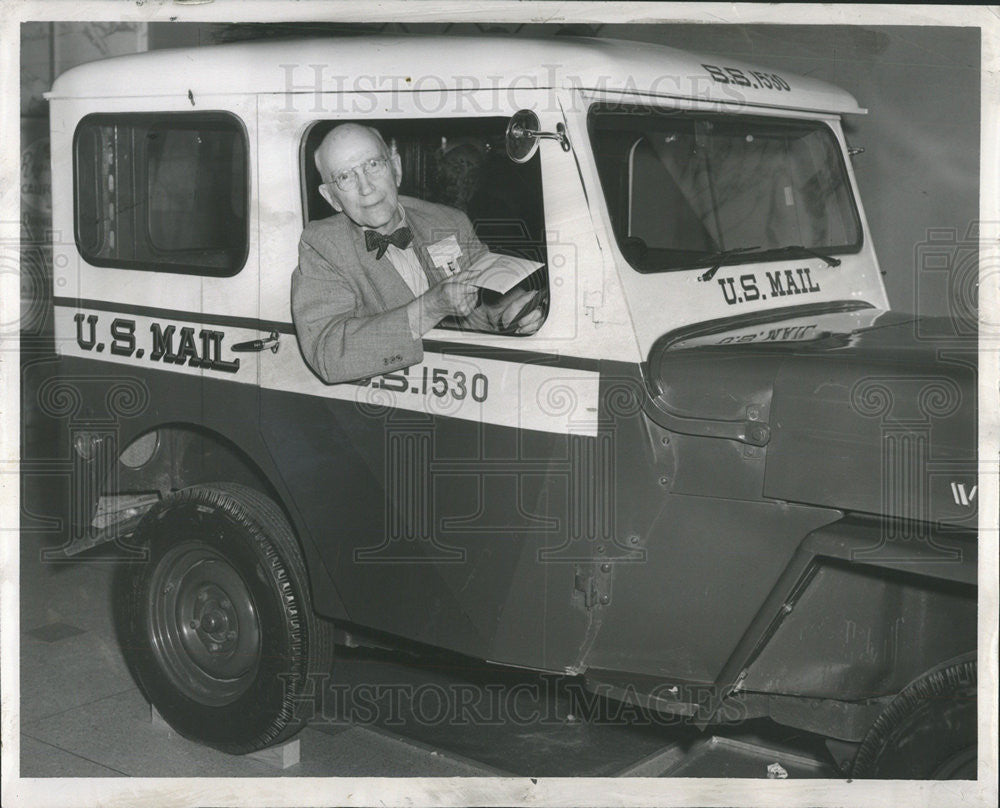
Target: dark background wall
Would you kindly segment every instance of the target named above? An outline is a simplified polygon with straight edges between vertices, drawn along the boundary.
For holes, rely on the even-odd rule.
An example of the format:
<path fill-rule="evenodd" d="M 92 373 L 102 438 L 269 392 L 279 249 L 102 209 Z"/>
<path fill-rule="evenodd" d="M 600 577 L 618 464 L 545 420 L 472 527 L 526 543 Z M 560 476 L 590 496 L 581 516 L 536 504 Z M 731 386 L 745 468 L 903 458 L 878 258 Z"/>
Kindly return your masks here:
<path fill-rule="evenodd" d="M 239 39 L 294 35 L 388 33 L 481 33 L 485 28 L 502 36 L 551 36 L 582 34 L 651 41 L 698 52 L 725 55 L 829 81 L 853 93 L 870 114 L 846 119 L 848 141 L 867 150 L 853 161 L 892 307 L 927 314 L 967 313 L 974 306 L 978 263 L 974 227 L 979 215 L 980 41 L 977 28 L 664 24 L 580 26 L 534 25 L 324 25 L 286 24 L 277 25 L 170 23 L 28 23 L 22 27 L 22 154 L 29 163 L 23 189 L 29 239 L 44 241 L 45 217 L 50 209 L 44 167 L 47 108 L 40 96 L 56 75 L 75 64 L 120 53 L 168 47 L 204 45 Z M 44 331 L 48 317 L 39 296 L 47 297 L 44 252 L 39 248 L 40 269 L 24 277 L 23 298 L 34 314 L 21 325 Z M 934 267 L 928 267 L 928 244 L 933 245 Z"/>

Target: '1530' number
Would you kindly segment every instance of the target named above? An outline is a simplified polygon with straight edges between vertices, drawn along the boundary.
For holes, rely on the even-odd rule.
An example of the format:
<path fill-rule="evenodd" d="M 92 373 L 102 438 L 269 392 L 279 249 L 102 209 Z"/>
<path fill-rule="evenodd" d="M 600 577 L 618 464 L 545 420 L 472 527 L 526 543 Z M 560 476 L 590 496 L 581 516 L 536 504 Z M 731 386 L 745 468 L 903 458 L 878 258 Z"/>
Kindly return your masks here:
<path fill-rule="evenodd" d="M 449 396 L 457 400 L 468 398 L 480 403 L 488 399 L 489 383 L 487 376 L 481 373 L 469 375 L 462 371 L 422 366 L 420 378 L 410 378 L 410 369 L 406 368 L 358 383 L 360 385 L 402 393 L 409 391 L 414 394 L 431 395 L 440 398 Z"/>

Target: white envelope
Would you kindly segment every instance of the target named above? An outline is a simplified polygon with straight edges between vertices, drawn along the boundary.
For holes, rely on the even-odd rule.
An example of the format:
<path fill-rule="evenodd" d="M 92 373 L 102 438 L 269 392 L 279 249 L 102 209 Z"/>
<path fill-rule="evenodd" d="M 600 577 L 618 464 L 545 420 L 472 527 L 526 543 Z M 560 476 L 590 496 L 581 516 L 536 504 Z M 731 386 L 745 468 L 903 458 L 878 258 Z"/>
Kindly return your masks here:
<path fill-rule="evenodd" d="M 469 269 L 470 283 L 478 287 L 504 294 L 530 275 L 543 266 L 543 264 L 522 258 L 494 253 L 487 253 L 475 262 Z"/>

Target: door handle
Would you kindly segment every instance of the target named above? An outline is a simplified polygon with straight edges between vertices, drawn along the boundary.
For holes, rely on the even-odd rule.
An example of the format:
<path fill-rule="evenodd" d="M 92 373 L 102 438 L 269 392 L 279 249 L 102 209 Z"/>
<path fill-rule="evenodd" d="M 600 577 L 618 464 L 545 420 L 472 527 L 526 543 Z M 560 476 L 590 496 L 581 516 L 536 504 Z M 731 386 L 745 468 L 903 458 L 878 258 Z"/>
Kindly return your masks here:
<path fill-rule="evenodd" d="M 233 352 L 259 352 L 269 348 L 272 353 L 277 353 L 279 346 L 279 333 L 272 330 L 267 338 L 252 340 L 235 344 L 230 347 Z"/>

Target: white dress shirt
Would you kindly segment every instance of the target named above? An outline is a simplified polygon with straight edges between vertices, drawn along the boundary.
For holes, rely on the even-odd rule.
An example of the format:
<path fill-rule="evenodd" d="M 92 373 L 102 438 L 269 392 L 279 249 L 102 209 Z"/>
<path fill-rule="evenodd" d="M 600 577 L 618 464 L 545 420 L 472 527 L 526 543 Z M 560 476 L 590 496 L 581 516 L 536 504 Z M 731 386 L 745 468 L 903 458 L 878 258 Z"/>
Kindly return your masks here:
<path fill-rule="evenodd" d="M 394 268 L 413 293 L 417 299 L 429 289 L 428 281 L 412 244 L 403 250 L 391 244 L 387 248 L 386 254 Z M 419 324 L 419 310 L 412 306 L 408 310 L 408 320 L 411 333 L 414 339 L 419 339 L 422 335 Z M 406 222 L 405 210 L 400 204 L 399 209 L 401 216 L 399 227 L 405 226 Z"/>

